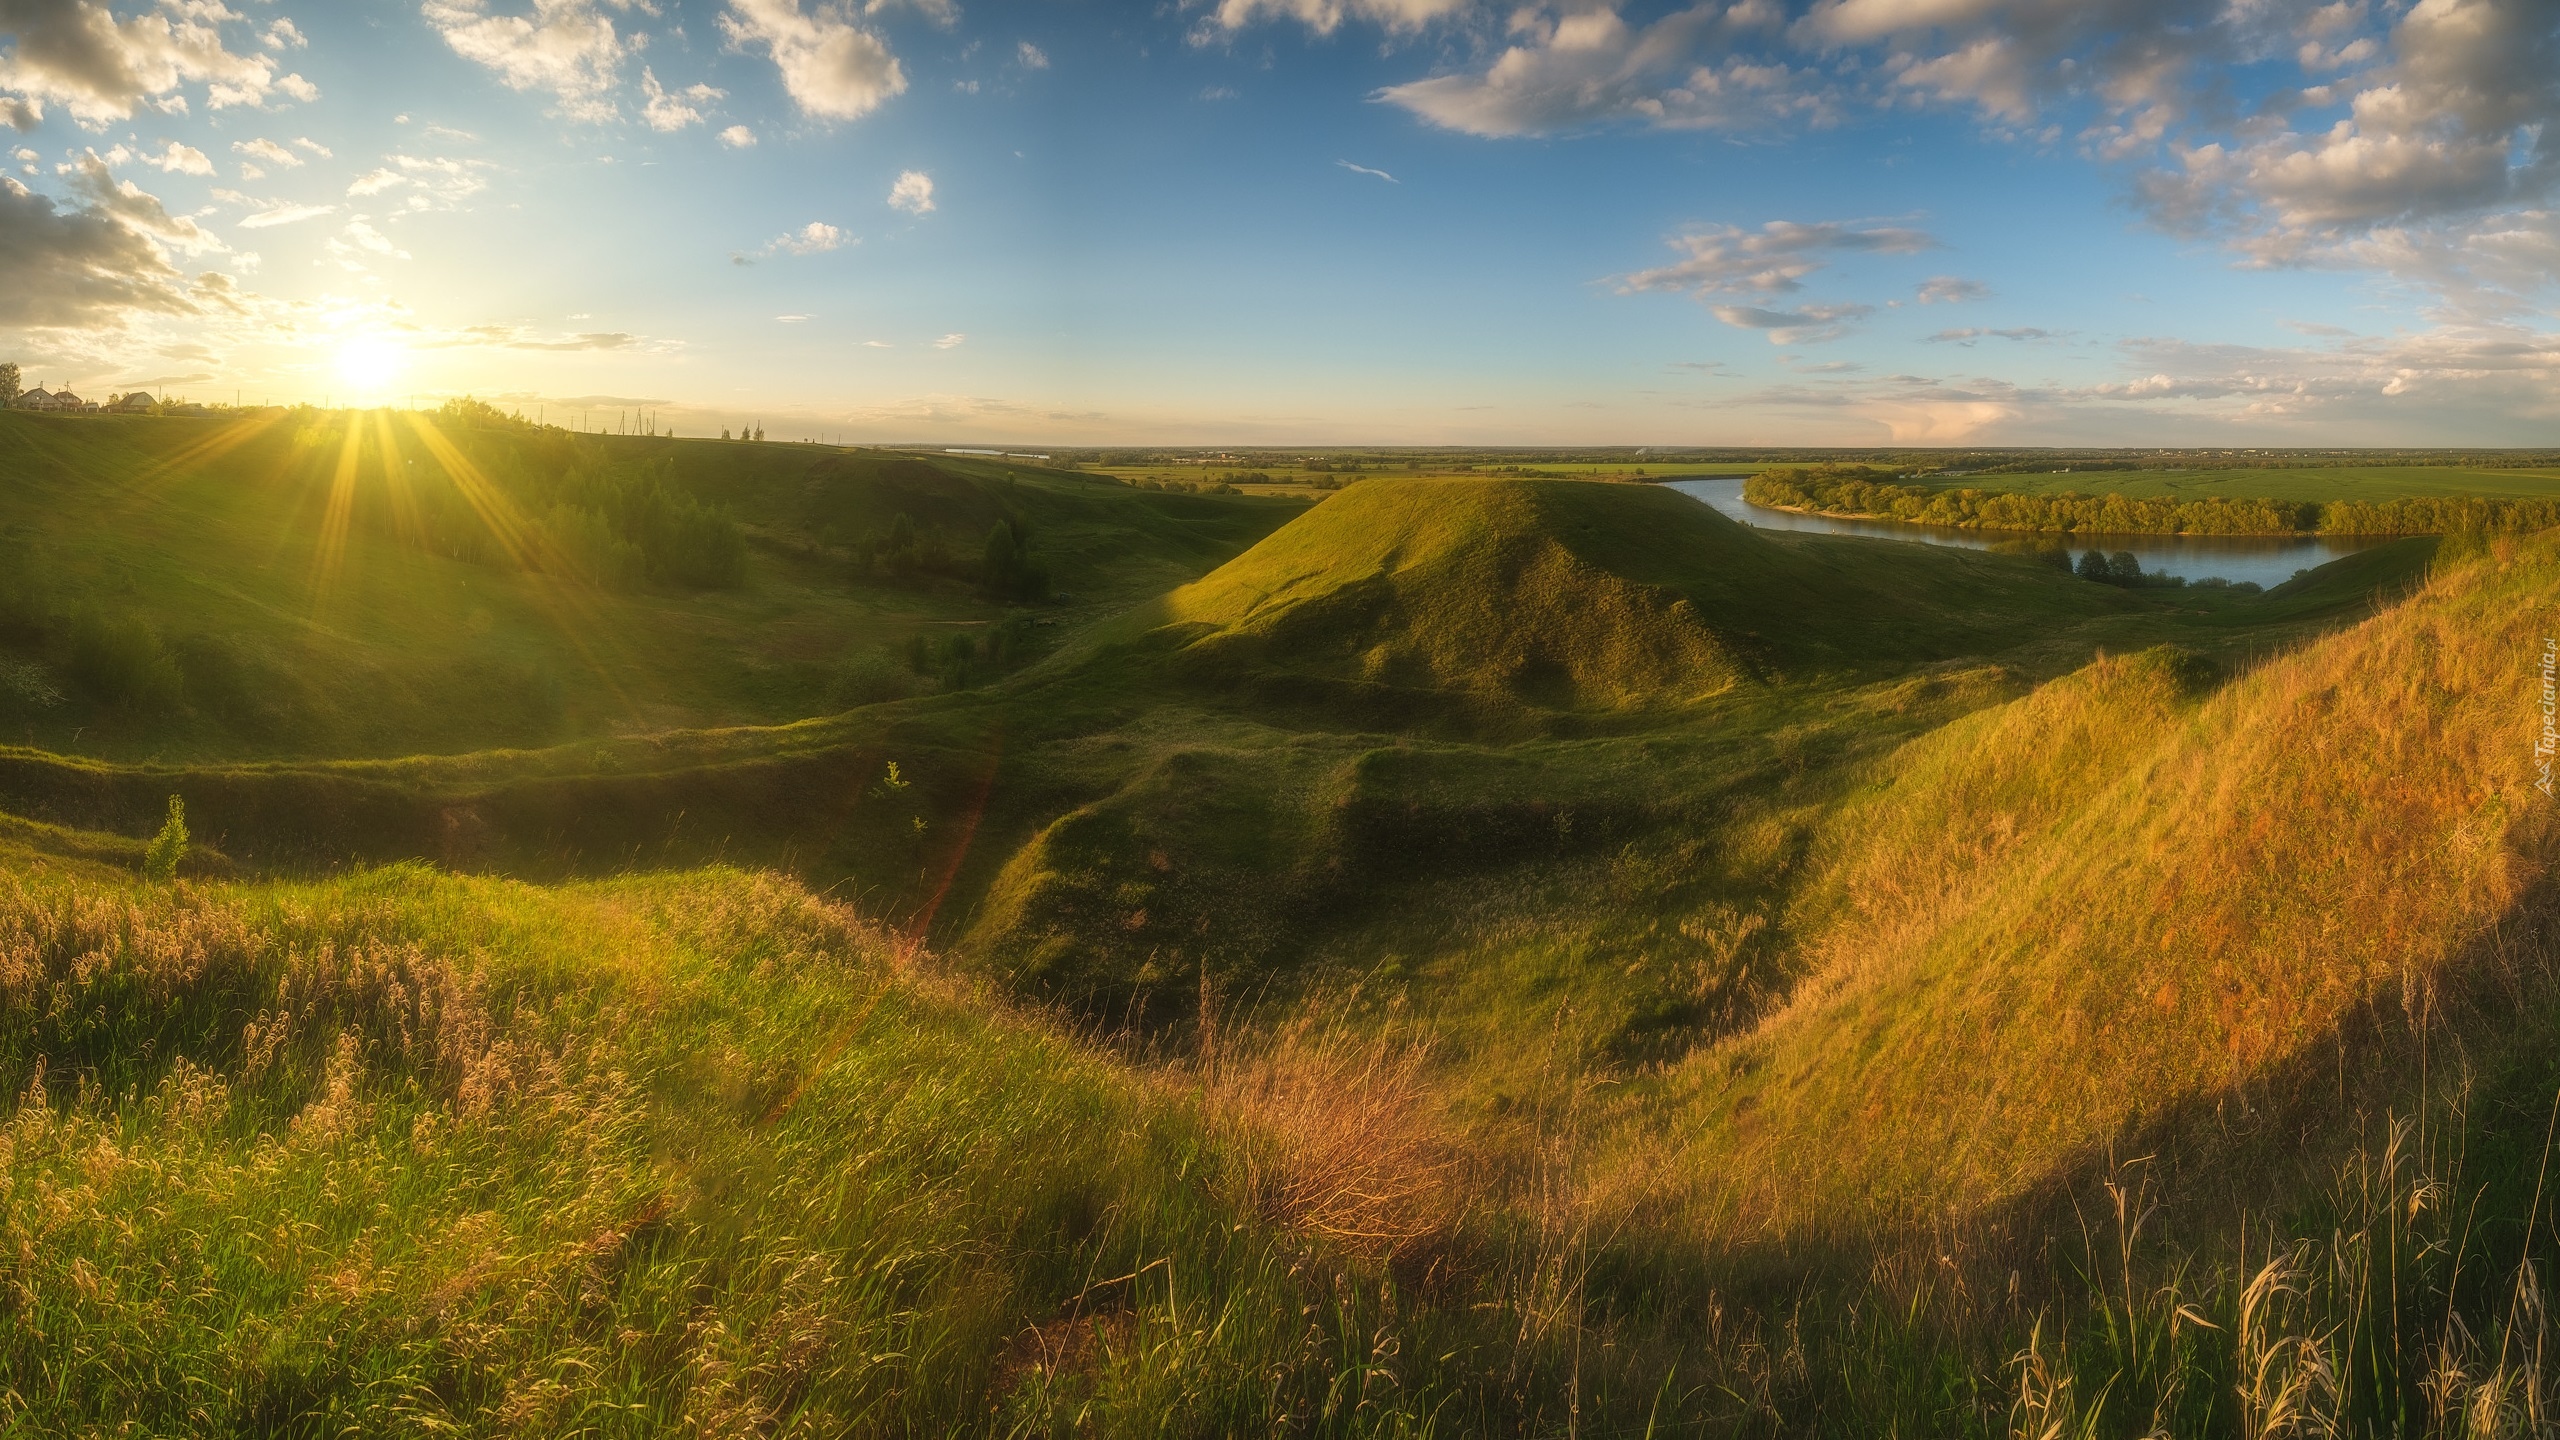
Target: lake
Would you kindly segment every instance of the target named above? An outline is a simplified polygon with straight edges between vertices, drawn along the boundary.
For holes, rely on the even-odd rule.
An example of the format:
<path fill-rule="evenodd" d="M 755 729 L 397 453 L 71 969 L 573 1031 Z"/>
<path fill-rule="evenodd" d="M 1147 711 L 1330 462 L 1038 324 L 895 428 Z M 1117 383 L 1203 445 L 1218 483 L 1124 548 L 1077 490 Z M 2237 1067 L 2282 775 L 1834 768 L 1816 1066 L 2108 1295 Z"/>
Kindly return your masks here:
<path fill-rule="evenodd" d="M 1729 517 L 1757 528 L 1880 538 L 1983 550 L 2003 541 L 2052 539 L 2069 546 L 2075 556 L 2088 549 L 2133 553 L 2143 569 L 2198 580 L 2209 578 L 2253 582 L 2270 589 L 2291 579 L 2295 573 L 2389 541 L 2392 537 L 2227 537 L 2142 534 L 2120 535 L 2056 535 L 1932 526 L 1895 521 L 1849 519 L 1793 513 L 1754 505 L 1743 498 L 1743 476 L 1667 481 L 1667 486 L 1701 501 Z"/>

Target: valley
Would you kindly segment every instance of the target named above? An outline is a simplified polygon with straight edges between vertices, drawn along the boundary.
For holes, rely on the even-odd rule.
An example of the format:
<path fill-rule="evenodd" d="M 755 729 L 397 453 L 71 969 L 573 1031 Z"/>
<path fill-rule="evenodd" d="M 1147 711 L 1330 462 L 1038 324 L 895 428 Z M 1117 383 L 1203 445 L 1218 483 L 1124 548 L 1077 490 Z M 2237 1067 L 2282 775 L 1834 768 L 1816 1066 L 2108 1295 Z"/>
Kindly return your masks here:
<path fill-rule="evenodd" d="M 2547 1390 L 2537 1269 L 2560 1251 L 2545 1185 L 2554 1024 L 2554 810 L 2531 789 L 2526 704 L 2560 584 L 2560 547 L 2525 524 L 2391 537 L 2256 591 L 2098 584 L 2035 553 L 1750 528 L 1666 484 L 1710 466 L 1474 456 L 1175 488 L 1172 467 L 558 432 L 462 403 L 431 414 L 290 410 L 211 420 L 1 414 L 0 1084 L 19 1097 L 0 1160 L 0 1422 L 75 1432 L 141 1414 L 156 1431 L 582 1433 L 2264 1435 L 2285 1405 L 2360 1433 L 2433 1433 Z M 2491 496 L 2460 468 L 2384 495 L 2296 487 L 2269 500 Z M 139 874 L 176 796 L 191 840 L 172 881 Z"/>

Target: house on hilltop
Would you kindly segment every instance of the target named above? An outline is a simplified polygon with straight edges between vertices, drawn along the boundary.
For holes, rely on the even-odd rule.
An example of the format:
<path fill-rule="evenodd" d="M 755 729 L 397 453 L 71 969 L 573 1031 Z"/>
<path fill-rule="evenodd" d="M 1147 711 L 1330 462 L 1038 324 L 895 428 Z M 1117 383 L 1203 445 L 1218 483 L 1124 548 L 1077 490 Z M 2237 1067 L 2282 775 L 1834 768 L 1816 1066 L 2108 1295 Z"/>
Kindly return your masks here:
<path fill-rule="evenodd" d="M 104 408 L 112 413 L 142 414 L 151 412 L 157 402 L 148 391 L 137 390 L 114 398 Z"/>
<path fill-rule="evenodd" d="M 40 386 L 35 389 L 22 393 L 15 402 L 16 408 L 56 413 L 94 412 L 98 407 L 92 402 L 86 401 L 67 388 L 49 392 Z"/>

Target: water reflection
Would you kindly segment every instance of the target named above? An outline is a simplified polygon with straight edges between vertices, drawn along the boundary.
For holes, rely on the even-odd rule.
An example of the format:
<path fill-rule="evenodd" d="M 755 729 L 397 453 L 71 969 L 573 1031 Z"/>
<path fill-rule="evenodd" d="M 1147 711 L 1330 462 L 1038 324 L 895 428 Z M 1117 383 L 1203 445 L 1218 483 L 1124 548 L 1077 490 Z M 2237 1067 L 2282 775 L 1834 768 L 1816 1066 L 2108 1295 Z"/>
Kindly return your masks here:
<path fill-rule="evenodd" d="M 2075 554 L 2090 548 L 2134 554 L 2145 572 L 2155 571 L 2195 580 L 2217 577 L 2234 582 L 2254 582 L 2270 589 L 2291 579 L 2297 572 L 2388 541 L 2388 537 L 2227 537 L 2142 534 L 2049 536 L 1912 524 L 1898 521 L 1844 519 L 1799 514 L 1752 505 L 1742 498 L 1743 477 L 1711 477 L 1664 482 L 1730 517 L 1757 528 L 1877 537 L 1982 550 L 2002 541 L 2050 539 L 2069 545 Z"/>

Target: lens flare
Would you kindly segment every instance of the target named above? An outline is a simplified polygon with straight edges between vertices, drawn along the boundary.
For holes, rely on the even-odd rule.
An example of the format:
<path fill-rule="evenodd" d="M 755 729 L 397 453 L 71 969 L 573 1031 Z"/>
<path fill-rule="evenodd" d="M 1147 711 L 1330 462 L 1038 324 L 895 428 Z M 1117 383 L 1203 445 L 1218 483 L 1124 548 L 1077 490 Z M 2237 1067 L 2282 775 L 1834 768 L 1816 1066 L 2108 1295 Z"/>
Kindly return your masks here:
<path fill-rule="evenodd" d="M 337 353 L 335 367 L 340 379 L 360 394 L 377 394 L 389 388 L 406 369 L 408 357 L 405 347 L 389 337 L 377 334 L 357 334 L 343 341 Z"/>

